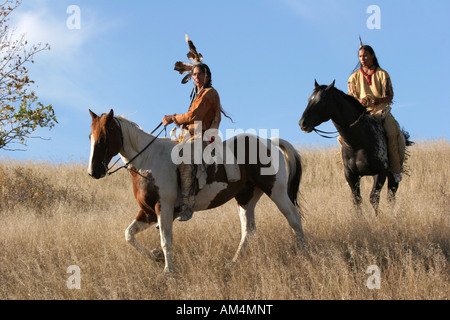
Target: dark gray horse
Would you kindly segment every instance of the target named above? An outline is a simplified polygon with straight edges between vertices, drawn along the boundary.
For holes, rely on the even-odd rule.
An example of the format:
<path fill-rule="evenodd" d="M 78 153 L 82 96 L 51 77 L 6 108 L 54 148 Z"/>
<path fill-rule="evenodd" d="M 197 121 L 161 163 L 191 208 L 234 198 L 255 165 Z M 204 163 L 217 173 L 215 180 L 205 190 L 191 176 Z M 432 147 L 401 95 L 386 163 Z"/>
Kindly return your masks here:
<path fill-rule="evenodd" d="M 367 112 L 358 100 L 348 95 L 334 87 L 335 81 L 328 86 L 315 84 L 315 89 L 308 101 L 308 104 L 299 123 L 302 130 L 308 133 L 316 131 L 315 127 L 331 119 L 340 135 L 342 144 L 342 157 L 344 165 L 345 177 L 352 191 L 355 205 L 359 208 L 362 201 L 360 190 L 360 177 L 365 176 L 373 176 L 374 182 L 370 197 L 371 203 L 377 214 L 380 197 L 380 191 L 388 178 L 388 200 L 393 201 L 399 185 L 396 181 L 392 173 L 388 171 L 388 157 L 386 136 L 382 124 Z M 408 132 L 402 131 L 406 146 L 412 145 Z"/>

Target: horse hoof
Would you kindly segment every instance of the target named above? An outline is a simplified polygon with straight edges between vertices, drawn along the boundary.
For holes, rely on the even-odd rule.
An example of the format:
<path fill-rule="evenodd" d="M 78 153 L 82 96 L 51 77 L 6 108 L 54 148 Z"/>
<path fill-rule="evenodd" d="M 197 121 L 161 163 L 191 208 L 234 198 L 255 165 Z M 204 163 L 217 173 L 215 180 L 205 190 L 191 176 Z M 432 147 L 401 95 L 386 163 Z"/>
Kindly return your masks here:
<path fill-rule="evenodd" d="M 169 275 L 174 273 L 174 272 L 173 268 L 165 267 L 163 272 L 165 275 Z"/>

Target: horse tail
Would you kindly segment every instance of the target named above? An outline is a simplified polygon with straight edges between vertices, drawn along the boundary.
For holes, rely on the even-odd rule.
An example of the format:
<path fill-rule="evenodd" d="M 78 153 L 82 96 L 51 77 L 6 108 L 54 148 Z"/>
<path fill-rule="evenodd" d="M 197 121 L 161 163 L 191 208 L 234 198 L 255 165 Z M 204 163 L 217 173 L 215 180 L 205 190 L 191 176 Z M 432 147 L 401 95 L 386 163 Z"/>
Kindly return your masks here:
<path fill-rule="evenodd" d="M 301 158 L 299 154 L 295 148 L 290 143 L 285 140 L 278 138 L 271 138 L 271 141 L 279 147 L 283 153 L 287 171 L 287 177 L 288 195 L 292 203 L 300 210 L 300 205 L 298 201 L 298 194 L 300 186 L 302 175 L 302 167 Z"/>
<path fill-rule="evenodd" d="M 402 172 L 407 175 L 409 175 L 409 169 L 406 163 L 410 156 L 410 151 L 409 153 L 408 147 L 409 147 L 415 144 L 415 142 L 411 140 L 410 139 L 410 134 L 403 128 L 402 127 L 401 131 L 403 135 L 405 142 L 405 149 L 403 154 L 402 163 Z"/>
<path fill-rule="evenodd" d="M 404 136 L 405 140 L 405 142 L 406 146 L 410 146 L 414 145 L 414 141 L 410 140 L 410 136 L 409 132 L 408 132 L 404 129 L 402 128 L 401 130 Z"/>

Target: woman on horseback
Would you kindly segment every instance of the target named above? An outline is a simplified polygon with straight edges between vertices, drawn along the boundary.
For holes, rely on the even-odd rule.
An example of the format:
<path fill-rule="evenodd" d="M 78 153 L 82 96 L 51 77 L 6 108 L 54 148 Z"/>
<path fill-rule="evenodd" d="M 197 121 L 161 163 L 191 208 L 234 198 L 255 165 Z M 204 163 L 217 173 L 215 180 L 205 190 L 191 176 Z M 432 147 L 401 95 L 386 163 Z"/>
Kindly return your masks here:
<path fill-rule="evenodd" d="M 368 112 L 383 123 L 386 133 L 388 145 L 389 163 L 389 171 L 392 172 L 397 182 L 401 182 L 402 162 L 405 150 L 405 143 L 398 124 L 390 112 L 394 94 L 390 77 L 388 73 L 380 67 L 373 48 L 367 45 L 363 45 L 362 43 L 358 52 L 359 62 L 348 81 L 348 94 L 354 97 L 364 106 Z"/>

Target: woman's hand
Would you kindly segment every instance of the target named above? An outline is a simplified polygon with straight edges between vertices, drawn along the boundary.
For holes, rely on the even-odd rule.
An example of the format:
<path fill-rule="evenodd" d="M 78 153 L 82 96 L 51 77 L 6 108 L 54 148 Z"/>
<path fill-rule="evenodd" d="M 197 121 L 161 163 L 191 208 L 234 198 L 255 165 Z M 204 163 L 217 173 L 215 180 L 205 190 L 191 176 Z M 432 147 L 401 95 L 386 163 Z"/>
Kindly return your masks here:
<path fill-rule="evenodd" d="M 376 106 L 385 102 L 386 98 L 380 98 L 371 96 L 367 96 L 361 99 L 358 99 L 362 105 L 367 107 L 371 105 L 372 106 Z"/>
<path fill-rule="evenodd" d="M 363 106 L 367 106 L 368 105 L 369 99 L 366 97 L 365 97 L 361 99 L 358 99 Z"/>

